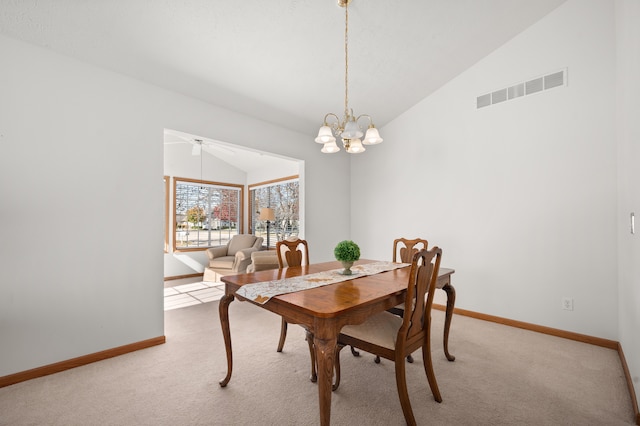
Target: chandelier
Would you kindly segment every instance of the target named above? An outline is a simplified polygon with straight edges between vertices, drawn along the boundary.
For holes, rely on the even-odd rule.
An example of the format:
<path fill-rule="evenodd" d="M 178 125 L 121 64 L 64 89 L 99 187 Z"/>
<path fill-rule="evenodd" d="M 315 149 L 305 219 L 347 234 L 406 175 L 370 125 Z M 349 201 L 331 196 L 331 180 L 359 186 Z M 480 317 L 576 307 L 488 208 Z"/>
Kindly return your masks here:
<path fill-rule="evenodd" d="M 364 114 L 356 117 L 348 106 L 348 4 L 353 0 L 338 0 L 339 7 L 345 7 L 345 35 L 344 39 L 345 65 L 345 82 L 344 115 L 341 120 L 335 113 L 329 113 L 325 115 L 323 123 L 314 142 L 323 144 L 322 153 L 334 153 L 340 151 L 340 147 L 336 143 L 336 138 L 340 136 L 343 146 L 348 153 L 355 154 L 364 152 L 366 149 L 363 145 L 373 145 L 381 143 L 383 141 L 374 125 L 371 116 Z M 361 126 L 359 122 L 363 122 L 368 125 L 365 135 Z"/>

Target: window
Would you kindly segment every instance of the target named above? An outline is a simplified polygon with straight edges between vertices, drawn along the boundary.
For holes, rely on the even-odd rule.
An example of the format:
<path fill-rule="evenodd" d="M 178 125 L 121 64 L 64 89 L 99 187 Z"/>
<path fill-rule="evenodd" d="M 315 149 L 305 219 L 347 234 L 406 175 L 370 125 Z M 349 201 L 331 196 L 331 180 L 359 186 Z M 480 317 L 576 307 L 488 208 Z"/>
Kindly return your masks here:
<path fill-rule="evenodd" d="M 259 220 L 260 213 L 260 209 L 264 207 L 274 208 L 275 220 L 269 224 L 269 238 L 271 247 L 277 242 L 292 236 L 298 236 L 300 227 L 299 208 L 299 180 L 298 176 L 291 176 L 273 181 L 265 182 L 249 186 L 250 196 L 251 231 L 254 235 L 261 236 L 267 241 L 267 223 Z"/>
<path fill-rule="evenodd" d="M 234 235 L 241 233 L 242 223 L 242 209 L 243 187 L 239 185 L 194 180 L 184 178 L 174 178 L 174 250 L 184 251 L 202 249 L 226 244 Z"/>

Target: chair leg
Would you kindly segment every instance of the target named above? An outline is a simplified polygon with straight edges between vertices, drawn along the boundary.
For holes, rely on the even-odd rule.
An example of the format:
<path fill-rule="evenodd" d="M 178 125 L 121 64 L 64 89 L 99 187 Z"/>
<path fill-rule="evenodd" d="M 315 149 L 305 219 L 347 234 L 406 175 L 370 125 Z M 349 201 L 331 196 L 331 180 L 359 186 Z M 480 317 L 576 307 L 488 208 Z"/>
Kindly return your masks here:
<path fill-rule="evenodd" d="M 395 364 L 396 381 L 398 394 L 405 419 L 407 425 L 414 426 L 417 424 L 412 410 L 407 389 L 405 366 L 405 356 L 400 357 L 396 357 Z"/>
<path fill-rule="evenodd" d="M 353 346 L 350 346 L 351 352 L 354 357 L 359 357 L 360 355 L 360 353 L 356 350 L 355 349 Z"/>
<path fill-rule="evenodd" d="M 426 340 L 422 347 L 423 361 L 425 372 L 427 376 L 428 381 L 433 394 L 435 401 L 442 402 L 442 398 L 440 393 L 435 375 L 432 363 L 430 344 L 431 335 L 429 331 L 427 331 Z"/>
<path fill-rule="evenodd" d="M 335 375 L 335 381 L 332 387 L 332 391 L 336 391 L 338 389 L 340 382 L 341 371 L 340 368 L 340 352 L 344 347 L 345 346 L 338 343 L 336 347 L 335 357 L 334 361 Z"/>
<path fill-rule="evenodd" d="M 287 322 L 282 317 L 281 324 L 281 331 L 277 352 L 282 352 L 286 337 L 287 331 Z"/>
<path fill-rule="evenodd" d="M 315 348 L 313 341 L 314 341 L 313 334 L 306 330 L 306 339 L 308 343 L 310 353 L 311 365 L 311 372 L 310 381 L 316 384 L 317 380 L 317 373 L 316 368 L 317 362 Z"/>

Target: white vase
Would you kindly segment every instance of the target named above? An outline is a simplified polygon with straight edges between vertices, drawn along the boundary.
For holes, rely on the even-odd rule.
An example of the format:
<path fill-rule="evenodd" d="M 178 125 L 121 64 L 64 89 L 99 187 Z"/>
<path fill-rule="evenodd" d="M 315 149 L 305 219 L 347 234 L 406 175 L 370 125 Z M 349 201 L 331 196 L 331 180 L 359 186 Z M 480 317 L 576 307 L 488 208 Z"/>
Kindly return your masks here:
<path fill-rule="evenodd" d="M 343 264 L 344 269 L 342 273 L 344 275 L 351 275 L 352 273 L 351 269 L 350 269 L 354 262 L 350 261 L 342 261 L 342 266 Z"/>

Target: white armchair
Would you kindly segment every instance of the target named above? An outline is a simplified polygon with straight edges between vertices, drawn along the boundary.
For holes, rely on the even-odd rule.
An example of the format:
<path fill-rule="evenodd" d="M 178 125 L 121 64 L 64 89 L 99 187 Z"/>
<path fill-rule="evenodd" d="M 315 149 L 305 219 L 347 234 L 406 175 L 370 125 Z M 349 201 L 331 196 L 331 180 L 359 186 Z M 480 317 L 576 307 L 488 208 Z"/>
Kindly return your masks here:
<path fill-rule="evenodd" d="M 251 262 L 246 271 L 248 273 L 256 272 L 264 270 L 274 269 L 278 269 L 279 265 L 278 261 L 277 254 L 274 250 L 266 250 L 262 251 L 256 251 L 251 254 Z"/>
<path fill-rule="evenodd" d="M 217 282 L 221 276 L 245 273 L 248 265 L 251 263 L 251 253 L 261 250 L 262 246 L 263 238 L 252 235 L 244 234 L 233 236 L 226 246 L 213 247 L 206 250 L 209 261 L 208 266 L 205 268 L 203 280 Z"/>

